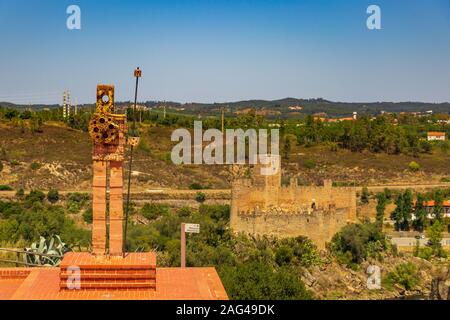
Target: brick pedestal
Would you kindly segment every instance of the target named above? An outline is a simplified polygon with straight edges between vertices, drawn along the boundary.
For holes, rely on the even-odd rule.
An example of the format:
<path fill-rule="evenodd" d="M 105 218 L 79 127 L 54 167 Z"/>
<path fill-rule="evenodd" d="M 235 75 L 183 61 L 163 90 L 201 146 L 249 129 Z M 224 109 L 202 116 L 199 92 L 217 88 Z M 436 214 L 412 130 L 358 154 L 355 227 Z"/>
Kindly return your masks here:
<path fill-rule="evenodd" d="M 156 253 L 129 253 L 125 257 L 119 256 L 95 256 L 88 253 L 74 253 L 72 252 L 65 255 L 60 267 L 60 290 L 98 290 L 102 289 L 115 290 L 130 290 L 134 289 L 147 290 L 156 290 Z"/>

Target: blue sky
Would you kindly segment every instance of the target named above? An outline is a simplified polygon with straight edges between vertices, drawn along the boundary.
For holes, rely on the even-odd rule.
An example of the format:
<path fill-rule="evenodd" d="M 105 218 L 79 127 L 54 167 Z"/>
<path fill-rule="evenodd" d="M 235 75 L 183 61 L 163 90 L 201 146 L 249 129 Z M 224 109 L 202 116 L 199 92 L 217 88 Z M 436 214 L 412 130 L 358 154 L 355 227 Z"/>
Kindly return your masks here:
<path fill-rule="evenodd" d="M 42 0 L 0 0 L 0 99 L 20 103 L 61 103 L 63 89 L 69 89 L 77 103 L 93 102 L 97 83 L 116 84 L 116 100 L 132 100 L 134 92 L 133 68 L 140 66 L 143 72 L 139 94 L 139 100 L 170 100 L 184 102 L 218 102 L 248 99 L 275 99 L 287 97 L 310 98 L 322 97 L 330 100 L 356 102 L 385 101 L 414 101 L 437 102 L 450 101 L 450 0 L 399 0 L 367 1 L 363 0 L 231 1 L 176 1 L 92 0 L 88 1 Z M 382 14 L 382 30 L 370 30 L 366 29 L 367 7 L 371 4 L 379 4 Z M 66 25 L 66 9 L 71 3 L 81 7 L 81 30 L 67 30 Z"/>

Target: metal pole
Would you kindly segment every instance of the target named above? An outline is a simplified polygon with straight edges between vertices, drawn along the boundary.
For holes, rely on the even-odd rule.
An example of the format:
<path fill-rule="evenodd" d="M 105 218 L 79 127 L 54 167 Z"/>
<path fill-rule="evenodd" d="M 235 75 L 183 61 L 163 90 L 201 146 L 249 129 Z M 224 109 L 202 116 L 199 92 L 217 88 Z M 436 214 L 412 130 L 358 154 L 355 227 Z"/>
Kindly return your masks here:
<path fill-rule="evenodd" d="M 136 133 L 136 116 L 137 100 L 138 82 L 139 78 L 140 77 L 136 76 L 135 94 L 134 106 L 133 111 L 133 121 L 132 134 L 135 135 Z"/>
<path fill-rule="evenodd" d="M 127 230 L 128 224 L 129 211 L 131 180 L 132 167 L 133 155 L 133 145 L 131 145 L 130 150 L 129 170 L 128 175 L 128 185 L 127 196 L 126 209 L 125 220 L 123 246 L 123 253 L 125 256 L 126 252 Z M 134 72 L 134 76 L 136 77 L 135 94 L 134 106 L 133 111 L 133 119 L 132 130 L 131 134 L 134 138 L 138 136 L 136 129 L 136 110 L 137 100 L 138 84 L 138 80 L 141 75 L 141 71 L 139 67 L 137 67 Z"/>
<path fill-rule="evenodd" d="M 181 268 L 186 268 L 186 240 L 185 227 L 185 223 L 182 223 L 181 226 Z"/>
<path fill-rule="evenodd" d="M 127 230 L 129 213 L 130 194 L 131 182 L 131 174 L 133 154 L 133 147 L 131 144 L 130 155 L 129 167 L 128 178 L 128 186 L 127 195 L 126 210 L 125 221 L 124 232 L 123 251 L 124 256 L 126 252 Z"/>

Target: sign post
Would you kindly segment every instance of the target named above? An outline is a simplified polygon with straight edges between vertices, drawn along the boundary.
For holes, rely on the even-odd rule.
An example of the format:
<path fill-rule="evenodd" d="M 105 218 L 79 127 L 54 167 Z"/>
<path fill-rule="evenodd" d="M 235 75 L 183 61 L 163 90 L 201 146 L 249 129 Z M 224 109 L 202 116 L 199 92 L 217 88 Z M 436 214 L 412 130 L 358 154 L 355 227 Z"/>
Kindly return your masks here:
<path fill-rule="evenodd" d="M 200 231 L 200 225 L 198 224 L 192 224 L 182 223 L 181 226 L 181 268 L 185 268 L 186 266 L 186 233 L 199 233 Z"/>

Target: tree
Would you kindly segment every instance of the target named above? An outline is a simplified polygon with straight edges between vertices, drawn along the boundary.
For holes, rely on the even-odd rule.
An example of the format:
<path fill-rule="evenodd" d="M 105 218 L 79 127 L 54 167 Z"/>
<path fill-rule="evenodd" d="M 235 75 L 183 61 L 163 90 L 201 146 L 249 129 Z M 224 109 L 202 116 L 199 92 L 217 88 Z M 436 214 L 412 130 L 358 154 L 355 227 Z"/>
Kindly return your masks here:
<path fill-rule="evenodd" d="M 50 189 L 47 195 L 47 200 L 52 204 L 57 202 L 58 200 L 59 202 L 59 192 L 55 189 Z"/>
<path fill-rule="evenodd" d="M 443 219 L 443 197 L 442 193 L 438 190 L 434 192 L 433 197 L 434 202 L 434 206 L 432 214 L 434 219 L 440 221 L 444 220 Z"/>
<path fill-rule="evenodd" d="M 384 192 L 381 192 L 377 194 L 377 198 L 376 215 L 376 224 L 379 229 L 382 230 L 383 223 L 384 219 L 385 209 L 387 201 L 386 196 Z"/>
<path fill-rule="evenodd" d="M 11 121 L 12 119 L 17 117 L 19 113 L 18 112 L 17 110 L 13 109 L 8 109 L 5 114 L 5 118 Z"/>
<path fill-rule="evenodd" d="M 406 190 L 403 194 L 399 194 L 395 202 L 396 206 L 395 210 L 391 213 L 391 218 L 395 223 L 395 230 L 405 231 L 409 230 L 409 228 L 412 216 L 412 194 L 410 190 Z"/>
<path fill-rule="evenodd" d="M 442 256 L 446 254 L 443 250 L 441 240 L 442 242 L 443 236 L 444 226 L 441 222 L 440 220 L 435 220 L 431 226 L 427 229 L 427 237 L 429 238 L 429 242 L 431 249 L 432 247 L 433 253 L 437 256 Z"/>
<path fill-rule="evenodd" d="M 239 264 L 235 267 L 224 267 L 219 270 L 220 276 L 227 291 L 231 298 L 240 300 L 244 299 L 259 300 L 308 300 L 312 298 L 311 294 L 307 291 L 297 272 L 287 267 L 280 268 L 275 270 L 266 264 L 261 262 L 251 262 Z"/>
<path fill-rule="evenodd" d="M 417 162 L 413 161 L 411 162 L 410 162 L 408 166 L 410 170 L 415 172 L 420 170 L 421 166 Z"/>
<path fill-rule="evenodd" d="M 412 290 L 417 285 L 419 281 L 419 277 L 417 268 L 414 264 L 410 263 L 404 263 L 396 266 L 392 272 L 388 273 L 385 279 L 385 283 L 390 287 L 396 284 L 402 286 L 406 290 Z"/>
<path fill-rule="evenodd" d="M 369 192 L 367 187 L 365 187 L 362 189 L 361 198 L 360 196 L 361 202 L 361 203 L 366 204 L 370 203 L 369 202 L 370 193 Z"/>
<path fill-rule="evenodd" d="M 203 203 L 206 199 L 206 195 L 202 192 L 197 192 L 195 198 L 196 201 L 200 203 Z"/>
<path fill-rule="evenodd" d="M 417 199 L 414 212 L 415 218 L 413 222 L 413 226 L 416 231 L 418 231 L 422 232 L 424 229 L 426 221 L 427 216 L 427 212 L 424 203 L 426 201 L 425 197 L 421 194 L 420 193 L 417 195 Z"/>
<path fill-rule="evenodd" d="M 384 234 L 379 230 L 375 224 L 366 222 L 362 224 L 351 224 L 342 228 L 341 231 L 334 235 L 329 245 L 329 248 L 331 252 L 337 259 L 339 263 L 351 266 L 360 263 L 368 257 L 369 253 L 376 254 L 374 251 L 381 251 L 387 248 Z"/>
<path fill-rule="evenodd" d="M 25 196 L 25 192 L 23 187 L 20 187 L 17 191 L 15 196 L 20 199 L 21 199 Z"/>
<path fill-rule="evenodd" d="M 288 136 L 285 136 L 283 148 L 283 158 L 288 161 L 291 150 L 291 145 L 290 140 Z"/>

